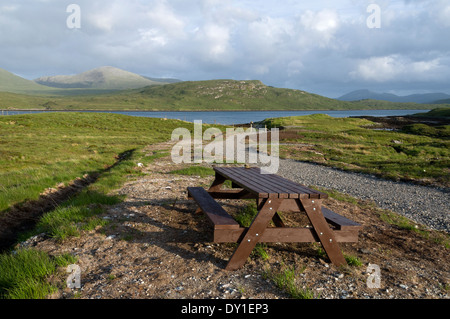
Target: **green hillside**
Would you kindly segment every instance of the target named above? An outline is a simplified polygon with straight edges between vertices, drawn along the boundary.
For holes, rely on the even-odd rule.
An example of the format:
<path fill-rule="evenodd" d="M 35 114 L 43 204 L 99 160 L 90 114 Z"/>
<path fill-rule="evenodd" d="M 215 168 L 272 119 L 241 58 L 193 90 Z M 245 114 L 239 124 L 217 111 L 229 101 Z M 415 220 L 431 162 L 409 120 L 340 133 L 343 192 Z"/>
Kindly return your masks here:
<path fill-rule="evenodd" d="M 184 82 L 155 87 L 149 87 L 138 91 L 138 96 L 148 101 L 151 101 L 154 106 L 165 105 L 166 107 L 184 110 L 194 109 L 205 110 L 257 110 L 280 109 L 286 110 L 305 109 L 335 109 L 352 108 L 351 103 L 331 99 L 299 90 L 285 89 L 267 86 L 258 80 L 248 81 L 224 80 L 209 80 L 211 81 Z"/>
<path fill-rule="evenodd" d="M 22 93 L 27 94 L 50 93 L 53 89 L 36 83 L 33 81 L 25 79 L 5 70 L 0 68 L 0 92 Z"/>
<path fill-rule="evenodd" d="M 442 118 L 450 118 L 450 107 L 439 107 L 441 108 L 436 108 L 426 113 L 413 114 L 413 116 L 421 117 Z"/>
<path fill-rule="evenodd" d="M 361 106 L 361 109 L 431 109 L 436 108 L 436 104 L 427 104 L 411 102 L 394 102 L 382 100 L 365 99 L 367 100 L 352 101 L 353 104 Z"/>
<path fill-rule="evenodd" d="M 109 91 L 98 89 L 52 89 L 61 91 L 31 96 L 27 96 L 0 92 L 0 109 L 91 110 L 125 110 L 148 111 L 211 111 L 226 110 L 230 111 L 257 110 L 340 110 L 363 109 L 428 109 L 435 108 L 435 105 L 430 105 L 411 103 L 399 103 L 367 100 L 355 102 L 341 101 L 298 90 L 271 87 L 264 85 L 261 81 L 211 80 L 209 81 L 181 82 L 120 91 Z"/>

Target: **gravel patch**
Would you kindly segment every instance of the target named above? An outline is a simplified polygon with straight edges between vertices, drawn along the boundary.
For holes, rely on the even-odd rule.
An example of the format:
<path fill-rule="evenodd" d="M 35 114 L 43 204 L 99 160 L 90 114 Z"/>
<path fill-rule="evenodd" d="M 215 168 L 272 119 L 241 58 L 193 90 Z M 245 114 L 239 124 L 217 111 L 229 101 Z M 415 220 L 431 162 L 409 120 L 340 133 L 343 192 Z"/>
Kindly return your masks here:
<path fill-rule="evenodd" d="M 388 209 L 404 216 L 416 222 L 427 226 L 435 230 L 439 230 L 449 232 L 450 228 L 450 216 L 449 212 L 450 202 L 449 190 L 447 189 L 417 185 L 410 183 L 392 181 L 380 179 L 374 176 L 364 174 L 348 172 L 315 164 L 302 162 L 289 159 L 280 159 L 279 175 L 299 183 L 309 186 L 316 186 L 335 190 L 365 200 L 372 200 L 380 207 L 384 209 Z"/>

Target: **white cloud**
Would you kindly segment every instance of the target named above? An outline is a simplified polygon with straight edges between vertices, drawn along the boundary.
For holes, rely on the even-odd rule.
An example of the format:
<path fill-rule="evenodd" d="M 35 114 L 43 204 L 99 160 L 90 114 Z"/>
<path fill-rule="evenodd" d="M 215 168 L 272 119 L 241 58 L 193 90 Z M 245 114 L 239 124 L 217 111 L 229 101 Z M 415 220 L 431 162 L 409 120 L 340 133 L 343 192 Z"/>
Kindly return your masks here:
<path fill-rule="evenodd" d="M 163 34 L 157 29 L 152 28 L 150 29 L 138 29 L 138 32 L 140 37 L 139 42 L 142 44 L 147 44 L 159 46 L 163 46 L 167 45 L 168 41 L 167 37 Z"/>
<path fill-rule="evenodd" d="M 209 23 L 200 27 L 194 36 L 192 45 L 196 46 L 191 50 L 195 54 L 199 54 L 201 58 L 205 59 L 206 64 L 207 63 L 227 64 L 232 62 L 233 50 L 230 42 L 231 36 L 229 27 L 213 23 Z"/>
<path fill-rule="evenodd" d="M 185 21 L 184 23 L 183 18 L 175 13 L 169 3 L 165 0 L 159 0 L 155 4 L 148 8 L 147 14 L 150 24 L 156 27 L 161 29 L 170 36 L 174 36 L 178 37 L 184 33 Z"/>
<path fill-rule="evenodd" d="M 334 11 L 329 9 L 325 9 L 317 12 L 314 12 L 309 10 L 301 15 L 301 24 L 304 28 L 309 37 L 313 36 L 315 41 L 319 42 L 319 45 L 324 46 L 328 45 L 332 39 L 340 24 L 339 18 L 338 14 Z"/>
<path fill-rule="evenodd" d="M 356 79 L 361 79 L 367 81 L 384 82 L 397 80 L 405 82 L 414 81 L 431 80 L 439 78 L 440 74 L 433 72 L 441 68 L 440 61 L 438 58 L 426 61 L 413 61 L 404 56 L 396 55 L 389 55 L 391 56 L 374 57 L 360 61 L 354 71 L 350 72 L 350 76 Z"/>
<path fill-rule="evenodd" d="M 326 33 L 334 31 L 339 25 L 338 16 L 336 12 L 328 9 L 325 9 L 318 12 L 314 12 L 309 10 L 301 16 L 302 23 L 307 29 L 311 29 L 322 33 Z"/>

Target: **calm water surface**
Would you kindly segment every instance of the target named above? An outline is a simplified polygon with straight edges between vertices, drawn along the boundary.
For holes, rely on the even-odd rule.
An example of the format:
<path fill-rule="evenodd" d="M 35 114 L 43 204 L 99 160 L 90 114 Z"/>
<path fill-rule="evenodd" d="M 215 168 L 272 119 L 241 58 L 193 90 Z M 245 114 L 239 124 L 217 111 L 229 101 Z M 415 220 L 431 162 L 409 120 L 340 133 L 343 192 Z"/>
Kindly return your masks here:
<path fill-rule="evenodd" d="M 248 111 L 236 112 L 228 111 L 206 112 L 154 112 L 150 111 L 146 112 L 132 111 L 94 111 L 97 113 L 109 113 L 122 114 L 131 116 L 160 118 L 177 119 L 192 122 L 195 120 L 202 120 L 203 123 L 212 124 L 216 123 L 228 125 L 255 122 L 261 121 L 268 118 L 294 116 L 298 116 L 314 114 L 326 114 L 332 117 L 370 116 L 402 116 L 411 114 L 428 112 L 430 110 L 350 110 L 346 111 Z M 46 111 L 1 111 L 0 115 L 12 115 L 36 113 L 42 113 Z M 93 111 L 84 111 L 87 112 L 95 112 Z"/>

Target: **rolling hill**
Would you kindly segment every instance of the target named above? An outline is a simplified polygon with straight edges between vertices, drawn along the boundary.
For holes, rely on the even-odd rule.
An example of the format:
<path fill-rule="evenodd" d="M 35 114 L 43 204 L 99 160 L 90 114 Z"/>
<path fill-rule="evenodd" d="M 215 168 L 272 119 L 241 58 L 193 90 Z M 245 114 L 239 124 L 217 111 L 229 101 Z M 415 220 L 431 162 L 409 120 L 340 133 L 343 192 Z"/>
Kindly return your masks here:
<path fill-rule="evenodd" d="M 160 86 L 154 86 L 136 90 L 140 98 L 151 101 L 157 105 L 164 105 L 171 108 L 209 110 L 267 110 L 272 109 L 287 110 L 310 109 L 333 109 L 356 108 L 352 103 L 332 99 L 300 90 L 277 88 L 265 85 L 260 80 L 249 80 L 243 81 L 223 79 L 224 80 L 192 81 L 188 81 Z"/>
<path fill-rule="evenodd" d="M 148 86 L 166 84 L 164 83 L 149 79 L 134 73 L 133 73 L 109 66 L 105 66 L 91 70 L 75 75 L 44 76 L 34 80 L 36 83 L 50 87 L 59 88 L 95 89 L 116 90 L 120 90 L 140 88 Z"/>
<path fill-rule="evenodd" d="M 25 79 L 10 72 L 6 70 L 0 68 L 0 92 L 5 92 L 27 94 L 48 93 L 52 91 L 50 88 L 39 84 L 33 81 Z"/>
<path fill-rule="evenodd" d="M 35 109 L 58 110 L 108 110 L 159 111 L 231 111 L 288 110 L 340 110 L 363 109 L 426 109 L 436 107 L 432 105 L 412 103 L 397 103 L 385 101 L 368 100 L 353 102 L 341 101 L 299 90 L 270 87 L 257 80 L 240 81 L 234 80 L 210 80 L 206 81 L 191 81 L 149 86 L 143 88 L 110 92 L 93 89 L 54 89 L 66 91 L 81 90 L 82 94 L 23 95 L 7 93 L 0 93 L 0 109 Z"/>

